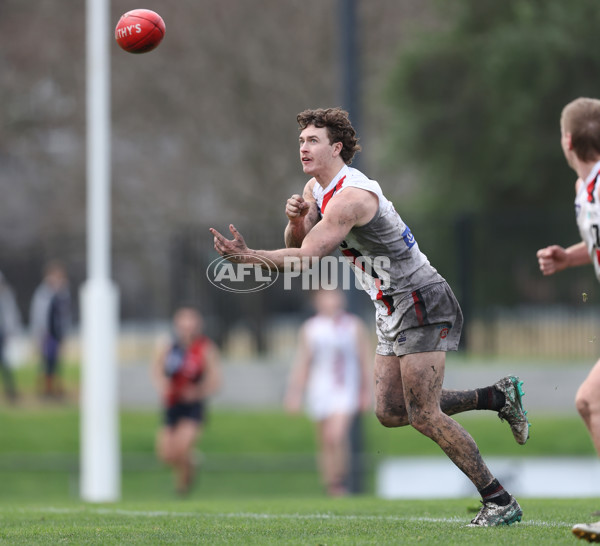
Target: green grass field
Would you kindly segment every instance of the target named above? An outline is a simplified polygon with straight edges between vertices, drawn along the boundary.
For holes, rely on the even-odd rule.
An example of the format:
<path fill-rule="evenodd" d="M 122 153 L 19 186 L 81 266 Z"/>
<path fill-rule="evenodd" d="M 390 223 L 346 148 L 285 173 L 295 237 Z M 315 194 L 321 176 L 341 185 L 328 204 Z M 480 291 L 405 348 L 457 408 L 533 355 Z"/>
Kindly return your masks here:
<path fill-rule="evenodd" d="M 573 523 L 600 519 L 591 513 L 600 508 L 600 485 L 597 499 L 520 499 L 525 513 L 523 523 L 508 528 L 472 529 L 464 527 L 479 507 L 476 495 L 465 500 L 389 501 L 375 498 L 373 488 L 374 469 L 378 461 L 389 456 L 440 455 L 437 446 L 410 429 L 390 430 L 381 427 L 372 415 L 364 418 L 368 472 L 366 495 L 342 499 L 329 499 L 321 491 L 314 458 L 315 443 L 311 423 L 303 417 L 291 417 L 279 412 L 212 411 L 198 455 L 203 468 L 194 492 L 185 500 L 174 496 L 170 473 L 154 458 L 154 438 L 159 416 L 153 412 L 122 412 L 121 420 L 123 463 L 122 501 L 113 504 L 93 505 L 81 502 L 78 497 L 78 414 L 75 405 L 41 404 L 28 397 L 31 402 L 14 407 L 0 406 L 0 543 L 15 544 L 194 544 L 392 544 L 409 543 L 432 544 L 576 544 L 569 531 Z M 486 456 L 594 455 L 593 448 L 582 423 L 577 418 L 534 415 L 531 438 L 526 446 L 516 446 L 508 427 L 488 412 L 475 412 L 461 419 Z"/>
<path fill-rule="evenodd" d="M 474 500 L 433 501 L 384 501 L 370 497 L 332 500 L 306 497 L 281 499 L 277 498 L 237 499 L 233 498 L 184 501 L 122 502 L 114 505 L 94 506 L 73 503 L 19 503 L 3 505 L 0 511 L 0 540 L 9 544 L 258 544 L 306 544 L 310 545 L 353 544 L 557 544 L 576 543 L 569 530 L 573 523 L 582 519 L 588 520 L 594 503 L 589 500 L 524 500 L 522 504 L 526 516 L 523 522 L 510 527 L 474 529 L 466 528 L 465 524 L 473 515 L 476 505 Z"/>

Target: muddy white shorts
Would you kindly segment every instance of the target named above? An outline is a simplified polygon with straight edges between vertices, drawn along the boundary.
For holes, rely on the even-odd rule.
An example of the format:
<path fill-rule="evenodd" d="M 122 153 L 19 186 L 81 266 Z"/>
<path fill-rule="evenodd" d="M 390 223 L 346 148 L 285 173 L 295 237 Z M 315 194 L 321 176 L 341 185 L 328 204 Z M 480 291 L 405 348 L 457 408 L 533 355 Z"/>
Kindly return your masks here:
<path fill-rule="evenodd" d="M 393 301 L 392 315 L 383 314 L 378 308 L 376 315 L 376 328 L 378 339 L 377 354 L 388 356 L 402 356 L 408 354 L 437 351 L 454 351 L 458 349 L 463 322 L 462 310 L 449 285 L 444 281 L 422 287 L 403 297 Z"/>

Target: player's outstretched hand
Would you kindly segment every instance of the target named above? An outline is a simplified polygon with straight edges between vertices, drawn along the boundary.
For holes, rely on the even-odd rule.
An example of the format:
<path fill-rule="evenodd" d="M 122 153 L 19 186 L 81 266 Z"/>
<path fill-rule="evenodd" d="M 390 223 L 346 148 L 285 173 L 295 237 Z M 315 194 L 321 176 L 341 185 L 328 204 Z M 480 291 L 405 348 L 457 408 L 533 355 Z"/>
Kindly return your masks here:
<path fill-rule="evenodd" d="M 249 255 L 250 252 L 242 236 L 236 228 L 230 223 L 229 228 L 233 236 L 233 240 L 229 240 L 213 228 L 209 228 L 214 237 L 214 248 L 220 255 L 235 263 L 240 263 L 244 262 L 244 255 Z"/>
<path fill-rule="evenodd" d="M 552 245 L 545 248 L 538 250 L 537 255 L 539 267 L 543 275 L 547 276 L 563 270 L 567 268 L 569 259 L 567 251 L 563 247 L 556 245 Z"/>
<path fill-rule="evenodd" d="M 303 197 L 298 194 L 294 194 L 287 200 L 286 205 L 285 212 L 288 219 L 293 221 L 303 217 L 308 213 L 309 209 L 309 203 L 304 200 Z"/>

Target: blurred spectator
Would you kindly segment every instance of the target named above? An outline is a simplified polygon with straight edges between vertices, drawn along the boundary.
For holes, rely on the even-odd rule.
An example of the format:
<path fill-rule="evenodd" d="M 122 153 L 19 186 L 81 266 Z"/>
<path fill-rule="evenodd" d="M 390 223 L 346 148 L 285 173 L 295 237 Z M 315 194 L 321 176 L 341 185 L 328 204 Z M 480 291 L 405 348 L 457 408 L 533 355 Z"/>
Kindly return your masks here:
<path fill-rule="evenodd" d="M 370 409 L 370 354 L 365 326 L 359 318 L 345 311 L 345 295 L 339 290 L 319 290 L 313 299 L 317 314 L 305 322 L 300 331 L 296 361 L 292 370 L 284 403 L 287 410 L 292 413 L 298 413 L 302 407 L 303 398 L 306 398 L 306 409 L 309 416 L 316 421 L 321 475 L 328 494 L 332 496 L 341 496 L 347 494 L 350 465 L 350 429 L 356 414 Z"/>
<path fill-rule="evenodd" d="M 31 329 L 35 344 L 41 354 L 42 372 L 42 383 L 40 390 L 46 397 L 61 397 L 64 393 L 60 380 L 59 372 L 60 348 L 71 323 L 71 302 L 67 275 L 65 269 L 61 263 L 53 261 L 47 264 L 44 271 L 44 278 L 35 291 L 32 299 L 30 311 L 30 319 Z"/>
<path fill-rule="evenodd" d="M 10 336 L 20 333 L 22 329 L 21 316 L 12 290 L 2 273 L 0 271 L 0 368 L 6 396 L 9 402 L 14 403 L 17 398 L 17 391 L 13 375 L 5 354 L 6 345 Z"/>
<path fill-rule="evenodd" d="M 221 375 L 219 361 L 219 351 L 212 341 L 202 334 L 202 317 L 194 308 L 182 307 L 176 311 L 173 319 L 174 335 L 170 343 L 160 349 L 153 364 L 152 373 L 153 381 L 162 399 L 164 407 L 164 423 L 159 431 L 157 439 L 157 452 L 160 459 L 174 468 L 176 481 L 176 491 L 183 495 L 190 491 L 195 473 L 193 454 L 194 445 L 202 433 L 206 407 L 206 399 L 217 391 L 221 382 Z"/>

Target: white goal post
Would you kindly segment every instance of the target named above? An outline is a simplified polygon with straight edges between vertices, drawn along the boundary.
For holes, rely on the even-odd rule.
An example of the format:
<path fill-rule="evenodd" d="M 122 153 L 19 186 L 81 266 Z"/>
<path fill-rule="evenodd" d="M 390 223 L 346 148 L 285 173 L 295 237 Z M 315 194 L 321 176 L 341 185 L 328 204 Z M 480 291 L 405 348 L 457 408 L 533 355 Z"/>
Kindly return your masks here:
<path fill-rule="evenodd" d="M 87 0 L 86 11 L 87 61 L 87 279 L 81 291 L 82 361 L 80 412 L 80 494 L 82 499 L 89 502 L 113 502 L 120 498 L 121 491 L 120 448 L 118 418 L 118 391 L 116 349 L 116 340 L 118 324 L 118 292 L 110 278 L 110 175 L 111 171 L 110 134 L 110 66 L 109 47 L 110 25 L 110 4 L 108 0 Z"/>

